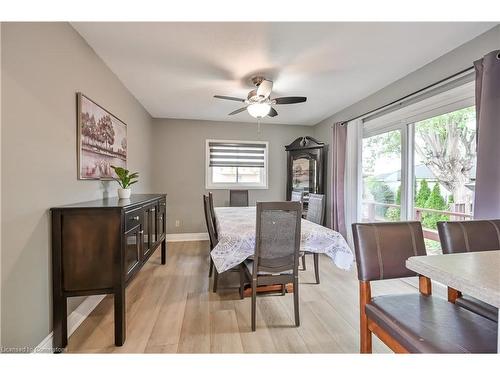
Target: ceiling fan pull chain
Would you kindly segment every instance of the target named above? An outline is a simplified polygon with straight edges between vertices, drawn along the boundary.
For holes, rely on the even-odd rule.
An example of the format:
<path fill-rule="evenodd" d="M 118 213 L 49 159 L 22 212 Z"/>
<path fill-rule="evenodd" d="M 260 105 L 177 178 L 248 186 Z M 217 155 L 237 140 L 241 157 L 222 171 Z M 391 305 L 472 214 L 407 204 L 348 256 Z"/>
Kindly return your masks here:
<path fill-rule="evenodd" d="M 257 119 L 258 125 L 258 133 L 260 136 L 261 132 L 260 119 L 260 118 Z"/>

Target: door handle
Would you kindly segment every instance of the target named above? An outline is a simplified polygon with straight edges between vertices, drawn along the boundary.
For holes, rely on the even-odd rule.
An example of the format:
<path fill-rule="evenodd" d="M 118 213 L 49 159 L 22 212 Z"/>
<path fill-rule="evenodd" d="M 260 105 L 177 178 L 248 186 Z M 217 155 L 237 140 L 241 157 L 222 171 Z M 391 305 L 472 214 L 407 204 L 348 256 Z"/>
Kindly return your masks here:
<path fill-rule="evenodd" d="M 142 241 L 140 239 L 137 243 L 137 261 L 139 262 L 141 258 L 140 254 L 140 250 Z M 141 230 L 137 233 L 139 233 L 139 238 L 143 233 L 145 231 Z"/>

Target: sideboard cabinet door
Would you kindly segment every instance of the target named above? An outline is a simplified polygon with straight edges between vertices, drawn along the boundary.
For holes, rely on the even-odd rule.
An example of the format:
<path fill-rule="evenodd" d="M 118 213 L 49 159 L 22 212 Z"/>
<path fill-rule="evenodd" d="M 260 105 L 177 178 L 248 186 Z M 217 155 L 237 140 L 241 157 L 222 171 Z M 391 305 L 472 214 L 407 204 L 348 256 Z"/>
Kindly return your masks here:
<path fill-rule="evenodd" d="M 161 237 L 165 234 L 166 218 L 166 201 L 162 199 L 159 203 L 158 214 L 158 239 L 163 238 Z"/>
<path fill-rule="evenodd" d="M 125 234 L 125 265 L 126 279 L 130 278 L 134 273 L 138 267 L 141 261 L 142 238 L 143 234 L 142 225 L 138 225 Z"/>
<path fill-rule="evenodd" d="M 150 230 L 151 246 L 152 248 L 157 241 L 158 240 L 157 235 L 158 207 L 156 203 L 150 210 L 151 222 Z"/>

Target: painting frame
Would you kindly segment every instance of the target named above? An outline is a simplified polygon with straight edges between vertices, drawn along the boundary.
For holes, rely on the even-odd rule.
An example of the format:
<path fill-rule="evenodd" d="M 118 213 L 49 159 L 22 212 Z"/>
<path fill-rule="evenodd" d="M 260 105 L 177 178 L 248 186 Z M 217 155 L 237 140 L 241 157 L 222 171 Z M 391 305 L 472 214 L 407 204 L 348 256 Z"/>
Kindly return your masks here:
<path fill-rule="evenodd" d="M 77 110 L 77 176 L 78 180 L 113 180 L 114 173 L 110 167 L 112 165 L 127 168 L 128 155 L 127 142 L 127 124 L 118 117 L 81 92 L 76 92 Z M 86 121 L 91 121 L 95 129 L 97 123 L 105 117 L 106 119 L 107 133 L 108 137 L 92 137 L 92 134 L 83 135 L 84 126 L 88 125 Z M 119 136 L 118 143 L 121 145 L 115 150 L 115 134 Z M 102 114 L 97 122 L 95 119 L 97 114 Z M 98 163 L 96 159 L 101 158 Z M 88 132 L 88 127 L 84 130 Z M 108 141 L 111 136 L 111 142 Z M 94 165 L 91 164 L 94 159 Z"/>

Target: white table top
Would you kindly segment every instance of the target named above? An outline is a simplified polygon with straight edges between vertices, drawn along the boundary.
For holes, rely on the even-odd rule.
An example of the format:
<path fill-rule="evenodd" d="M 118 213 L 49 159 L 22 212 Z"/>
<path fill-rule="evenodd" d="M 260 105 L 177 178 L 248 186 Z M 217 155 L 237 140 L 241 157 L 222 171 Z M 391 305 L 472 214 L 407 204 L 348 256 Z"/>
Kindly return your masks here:
<path fill-rule="evenodd" d="M 219 273 L 226 271 L 239 264 L 254 254 L 255 246 L 256 222 L 256 207 L 216 207 L 215 211 L 219 241 L 211 252 L 212 259 Z M 309 221 L 302 219 L 301 226 L 301 250 L 327 254 L 338 268 L 349 270 L 354 261 L 354 256 L 346 241 L 340 233 Z"/>
<path fill-rule="evenodd" d="M 460 291 L 498 308 L 500 308 L 500 250 L 490 251 L 450 254 L 444 255 L 435 255 L 410 257 L 406 262 L 406 267 L 422 275 Z"/>

